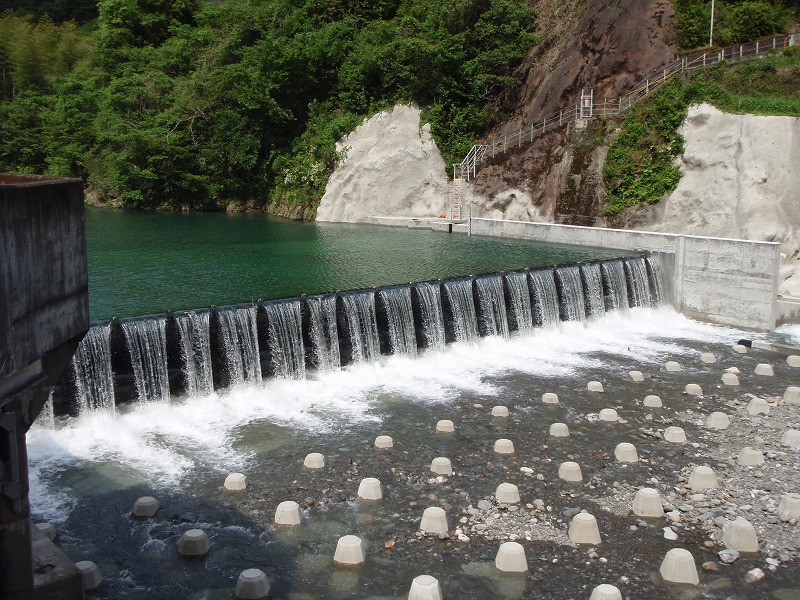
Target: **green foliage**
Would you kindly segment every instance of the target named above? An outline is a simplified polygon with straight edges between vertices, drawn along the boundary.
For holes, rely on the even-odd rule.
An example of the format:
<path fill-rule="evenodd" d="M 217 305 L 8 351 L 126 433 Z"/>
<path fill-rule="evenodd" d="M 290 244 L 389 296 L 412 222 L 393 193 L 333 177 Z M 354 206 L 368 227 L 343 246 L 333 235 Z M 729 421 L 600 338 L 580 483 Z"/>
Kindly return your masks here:
<path fill-rule="evenodd" d="M 9 11 L 0 18 L 0 114 L 5 115 L 4 139 L 13 138 L 0 155 L 0 169 L 31 170 L 83 177 L 99 194 L 119 198 L 126 206 L 209 209 L 225 205 L 230 200 L 314 205 L 321 197 L 326 181 L 340 159 L 335 142 L 365 118 L 400 101 L 420 104 L 447 161 L 459 160 L 485 128 L 499 118 L 494 101 L 519 81 L 511 74 L 535 42 L 533 13 L 522 0 L 230 0 L 220 4 L 191 0 L 99 0 L 96 26 L 82 30 L 70 22 L 57 26 L 46 16 L 36 21 Z M 49 0 L 48 6 L 65 6 L 61 0 Z"/>
<path fill-rule="evenodd" d="M 7 10 L 20 15 L 31 15 L 35 21 L 46 14 L 57 23 L 68 21 L 84 23 L 97 17 L 97 11 L 96 0 L 0 0 L 0 15 Z"/>
<path fill-rule="evenodd" d="M 683 151 L 683 140 L 677 131 L 685 117 L 688 106 L 707 101 L 725 112 L 776 115 L 800 116 L 800 52 L 790 49 L 782 55 L 772 55 L 760 60 L 745 62 L 731 67 L 721 64 L 710 69 L 697 71 L 689 80 L 675 78 L 671 80 L 645 101 L 623 114 L 620 133 L 610 146 L 603 173 L 607 192 L 604 212 L 605 216 L 614 216 L 634 205 L 658 202 L 675 188 L 680 178 L 680 171 L 674 164 L 675 160 Z"/>
<path fill-rule="evenodd" d="M 783 32 L 787 28 L 792 16 L 798 14 L 797 2 L 786 2 L 782 0 L 715 0 L 713 41 L 715 45 L 722 46 L 750 41 L 761 37 Z M 690 49 L 708 46 L 711 16 L 711 0 L 674 0 L 677 16 L 677 35 L 679 48 Z"/>
<path fill-rule="evenodd" d="M 0 13 L 0 99 L 11 97 L 18 91 L 36 89 L 44 90 L 48 88 L 52 79 L 65 74 L 72 70 L 87 54 L 88 48 L 86 41 L 74 22 L 68 22 L 57 26 L 46 14 L 35 23 L 26 17 L 19 17 L 10 12 Z"/>

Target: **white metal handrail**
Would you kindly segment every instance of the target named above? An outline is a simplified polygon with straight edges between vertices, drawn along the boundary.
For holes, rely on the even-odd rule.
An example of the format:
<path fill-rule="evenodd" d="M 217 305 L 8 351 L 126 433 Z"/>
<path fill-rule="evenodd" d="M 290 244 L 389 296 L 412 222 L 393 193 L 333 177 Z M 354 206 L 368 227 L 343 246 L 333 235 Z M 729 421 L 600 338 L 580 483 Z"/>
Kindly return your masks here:
<path fill-rule="evenodd" d="M 747 43 L 735 45 L 715 50 L 688 54 L 660 69 L 655 69 L 653 77 L 646 78 L 644 82 L 639 82 L 630 92 L 618 98 L 606 98 L 601 102 L 592 102 L 590 111 L 583 107 L 580 102 L 545 116 L 540 120 L 482 144 L 474 145 L 462 162 L 453 164 L 454 179 L 459 173 L 461 178 L 467 181 L 475 177 L 479 166 L 488 156 L 492 158 L 512 148 L 521 147 L 523 143 L 532 143 L 536 136 L 563 126 L 574 120 L 591 116 L 617 115 L 623 112 L 665 84 L 671 77 L 701 68 L 706 68 L 724 61 L 730 62 L 758 56 L 763 56 L 775 50 L 800 45 L 800 32 Z M 582 93 L 582 98 L 591 97 Z"/>

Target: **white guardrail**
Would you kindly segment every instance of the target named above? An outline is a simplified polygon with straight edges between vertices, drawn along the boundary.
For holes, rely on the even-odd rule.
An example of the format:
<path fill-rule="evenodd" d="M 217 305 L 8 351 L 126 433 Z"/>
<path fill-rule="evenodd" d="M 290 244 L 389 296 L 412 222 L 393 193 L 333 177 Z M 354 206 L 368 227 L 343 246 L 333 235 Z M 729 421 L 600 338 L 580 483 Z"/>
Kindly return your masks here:
<path fill-rule="evenodd" d="M 601 102 L 594 102 L 592 91 L 587 94 L 582 93 L 579 101 L 569 107 L 550 114 L 529 125 L 482 144 L 474 145 L 462 162 L 453 164 L 454 179 L 459 178 L 469 181 L 474 178 L 480 165 L 487 157 L 492 158 L 524 143 L 531 143 L 538 135 L 563 126 L 576 119 L 619 114 L 625 111 L 660 87 L 673 77 L 701 68 L 706 68 L 724 61 L 730 62 L 758 56 L 763 56 L 773 51 L 800 44 L 800 33 L 795 33 L 749 43 L 730 46 L 716 50 L 691 53 L 680 58 L 662 69 L 656 71 L 655 76 L 637 84 L 630 92 L 618 98 L 606 98 Z"/>

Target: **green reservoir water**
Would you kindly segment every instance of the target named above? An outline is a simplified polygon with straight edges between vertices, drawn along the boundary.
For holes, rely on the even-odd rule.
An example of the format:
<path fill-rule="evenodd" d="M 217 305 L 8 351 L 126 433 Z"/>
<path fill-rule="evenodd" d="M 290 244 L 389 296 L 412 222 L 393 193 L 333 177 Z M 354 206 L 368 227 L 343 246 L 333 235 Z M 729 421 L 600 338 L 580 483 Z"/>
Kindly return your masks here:
<path fill-rule="evenodd" d="M 536 244 L 524 241 L 440 233 L 428 230 L 345 224 L 291 222 L 275 220 L 262 215 L 211 213 L 147 213 L 86 209 L 91 319 L 102 319 L 263 300 L 475 274 L 623 255 L 621 251 L 571 246 Z"/>

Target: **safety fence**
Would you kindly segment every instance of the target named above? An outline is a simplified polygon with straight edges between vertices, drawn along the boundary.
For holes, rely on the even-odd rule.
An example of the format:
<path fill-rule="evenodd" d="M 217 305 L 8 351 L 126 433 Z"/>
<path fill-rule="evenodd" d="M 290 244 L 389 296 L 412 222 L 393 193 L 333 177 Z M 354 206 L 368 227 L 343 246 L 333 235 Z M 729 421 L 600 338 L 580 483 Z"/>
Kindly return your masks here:
<path fill-rule="evenodd" d="M 537 136 L 566 125 L 575 120 L 610 115 L 620 114 L 651 94 L 672 78 L 698 69 L 705 68 L 724 62 L 736 62 L 750 58 L 764 56 L 772 52 L 800 44 L 800 32 L 708 51 L 691 53 L 660 69 L 656 69 L 653 76 L 639 82 L 630 92 L 618 98 L 607 98 L 595 103 L 592 89 L 587 93 L 582 91 L 578 102 L 548 115 L 533 123 L 482 144 L 474 145 L 462 162 L 453 164 L 454 179 L 460 178 L 468 181 L 475 177 L 481 163 L 513 148 L 518 148 L 527 143 L 532 143 Z"/>

